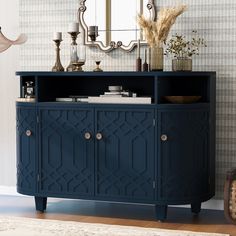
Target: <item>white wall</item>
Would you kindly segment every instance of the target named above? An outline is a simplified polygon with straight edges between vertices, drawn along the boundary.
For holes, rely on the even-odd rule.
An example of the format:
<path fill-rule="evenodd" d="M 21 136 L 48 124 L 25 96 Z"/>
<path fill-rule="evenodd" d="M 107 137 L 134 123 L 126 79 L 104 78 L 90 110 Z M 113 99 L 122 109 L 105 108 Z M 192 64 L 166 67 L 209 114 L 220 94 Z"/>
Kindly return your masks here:
<path fill-rule="evenodd" d="M 15 116 L 15 100 L 18 95 L 18 84 L 19 82 L 15 76 L 15 72 L 18 68 L 19 60 L 19 50 L 18 46 L 13 46 L 6 51 L 0 54 L 0 185 L 15 186 L 16 178 L 16 159 Z M 19 0 L 0 0 L 0 25 L 5 36 L 9 37 L 10 39 L 14 39 L 18 36 L 19 32 Z"/>

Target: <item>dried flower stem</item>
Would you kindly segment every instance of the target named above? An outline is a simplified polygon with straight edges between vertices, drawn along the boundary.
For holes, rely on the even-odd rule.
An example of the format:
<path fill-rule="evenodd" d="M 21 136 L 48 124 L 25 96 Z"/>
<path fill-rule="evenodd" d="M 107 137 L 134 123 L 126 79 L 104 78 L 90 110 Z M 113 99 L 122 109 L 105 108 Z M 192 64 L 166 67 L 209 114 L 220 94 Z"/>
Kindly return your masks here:
<path fill-rule="evenodd" d="M 158 46 L 158 47 L 162 45 L 166 40 L 168 36 L 170 30 L 172 26 L 175 22 L 177 17 L 181 14 L 187 9 L 187 5 L 180 5 L 180 6 L 169 8 L 161 8 L 158 14 L 158 16 L 157 21 L 154 21 L 146 19 L 143 15 L 138 15 L 138 23 L 143 31 L 145 35 L 147 42 L 150 46 L 151 47 Z"/>

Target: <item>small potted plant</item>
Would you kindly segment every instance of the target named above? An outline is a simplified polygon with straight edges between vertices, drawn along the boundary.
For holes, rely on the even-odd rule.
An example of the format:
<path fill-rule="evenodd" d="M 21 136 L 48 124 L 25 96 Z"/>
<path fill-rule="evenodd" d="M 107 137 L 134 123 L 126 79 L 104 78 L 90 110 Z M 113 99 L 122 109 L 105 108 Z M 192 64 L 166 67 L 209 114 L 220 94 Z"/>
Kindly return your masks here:
<path fill-rule="evenodd" d="M 172 61 L 172 70 L 175 71 L 192 71 L 192 56 L 195 55 L 199 55 L 199 47 L 201 46 L 205 47 L 207 46 L 204 39 L 196 36 L 197 32 L 198 31 L 191 31 L 195 34 L 190 41 L 185 38 L 185 36 L 177 34 L 177 33 L 167 42 L 167 46 L 165 51 L 165 55 L 167 55 L 172 54 L 174 58 Z"/>

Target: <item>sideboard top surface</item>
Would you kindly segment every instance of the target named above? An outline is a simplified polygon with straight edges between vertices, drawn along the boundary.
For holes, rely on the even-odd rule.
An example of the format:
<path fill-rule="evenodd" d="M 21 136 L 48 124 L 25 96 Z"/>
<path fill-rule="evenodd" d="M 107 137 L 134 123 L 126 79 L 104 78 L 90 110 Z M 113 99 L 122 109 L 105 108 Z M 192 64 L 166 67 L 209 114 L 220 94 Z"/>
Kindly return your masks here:
<path fill-rule="evenodd" d="M 18 76 L 27 76 L 48 77 L 98 77 L 119 76 L 123 76 L 134 77 L 132 76 L 139 77 L 143 77 L 164 76 L 173 76 L 177 77 L 182 76 L 215 76 L 217 72 L 210 71 L 202 72 L 204 71 L 184 72 L 174 72 L 170 71 L 158 72 L 135 72 L 131 71 L 123 72 L 116 72 L 118 71 L 112 72 L 113 71 L 105 72 L 60 72 L 40 71 L 17 71 L 16 74 Z"/>

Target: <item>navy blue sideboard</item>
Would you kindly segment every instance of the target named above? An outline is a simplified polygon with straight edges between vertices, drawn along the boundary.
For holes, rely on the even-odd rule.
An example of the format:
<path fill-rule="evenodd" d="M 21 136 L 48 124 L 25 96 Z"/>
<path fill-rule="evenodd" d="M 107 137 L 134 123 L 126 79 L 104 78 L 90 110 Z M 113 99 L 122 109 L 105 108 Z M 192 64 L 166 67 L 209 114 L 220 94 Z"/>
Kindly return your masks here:
<path fill-rule="evenodd" d="M 51 72 L 17 72 L 16 75 L 20 76 L 21 97 L 23 97 L 23 86 L 30 81 L 34 82 L 35 96 L 35 102 L 16 102 L 17 121 L 17 191 L 23 194 L 30 195 L 35 197 L 36 210 L 42 211 L 46 210 L 47 197 L 55 197 L 138 203 L 155 204 L 157 219 L 162 220 L 166 218 L 168 204 L 191 204 L 192 213 L 199 213 L 201 209 L 201 203 L 214 196 L 215 182 L 215 72 L 105 72 L 101 73 L 91 72 L 63 72 L 59 73 Z M 98 96 L 106 91 L 110 85 L 121 85 L 123 89 L 135 92 L 138 96 L 151 97 L 151 104 L 114 104 L 71 102 L 56 102 L 56 98 L 65 98 L 72 95 L 81 96 Z M 179 104 L 167 102 L 166 96 L 200 96 L 199 101 L 188 104 Z"/>

